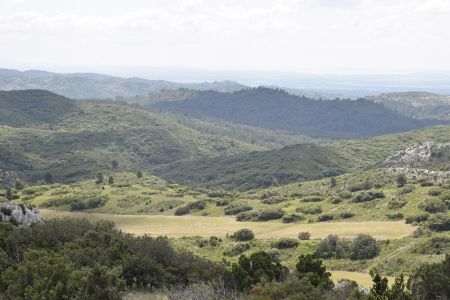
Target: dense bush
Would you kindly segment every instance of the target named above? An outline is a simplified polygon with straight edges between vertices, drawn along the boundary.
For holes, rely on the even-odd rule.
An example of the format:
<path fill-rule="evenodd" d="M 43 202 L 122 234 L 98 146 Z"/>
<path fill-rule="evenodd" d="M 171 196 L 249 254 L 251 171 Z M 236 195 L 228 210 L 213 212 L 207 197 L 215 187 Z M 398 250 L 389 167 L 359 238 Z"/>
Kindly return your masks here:
<path fill-rule="evenodd" d="M 231 204 L 225 208 L 224 211 L 225 215 L 235 215 L 244 212 L 252 210 L 253 208 L 247 205 L 241 205 Z"/>
<path fill-rule="evenodd" d="M 416 223 L 420 223 L 428 220 L 430 214 L 424 213 L 420 214 L 407 216 L 405 219 L 405 221 L 407 224 Z"/>
<path fill-rule="evenodd" d="M 289 238 L 282 238 L 272 243 L 272 248 L 283 249 L 296 248 L 299 244 L 299 242 L 297 240 Z"/>
<path fill-rule="evenodd" d="M 283 217 L 284 213 L 281 209 L 265 209 L 267 210 L 256 211 L 244 212 L 240 213 L 236 216 L 236 220 L 239 221 L 267 221 L 272 220 L 279 219 Z"/>
<path fill-rule="evenodd" d="M 352 192 L 360 191 L 369 190 L 373 188 L 373 185 L 368 181 L 364 181 L 366 182 L 361 182 L 350 185 L 348 188 L 349 191 Z"/>
<path fill-rule="evenodd" d="M 390 209 L 397 209 L 402 207 L 406 205 L 407 203 L 407 201 L 401 198 L 397 199 L 393 199 L 391 200 L 387 203 L 387 207 Z"/>
<path fill-rule="evenodd" d="M 136 237 L 123 233 L 115 228 L 113 224 L 105 221 L 94 223 L 81 219 L 54 219 L 28 227 L 12 228 L 12 226 L 0 224 L 0 265 L 2 272 L 0 278 L 0 287 L 7 299 L 120 299 L 125 288 L 143 288 L 151 290 L 165 286 L 208 280 L 220 274 L 222 269 L 206 260 L 189 253 L 175 250 L 167 238 L 160 237 L 154 238 L 147 236 Z M 4 262 L 3 256 L 7 258 Z"/>
<path fill-rule="evenodd" d="M 428 192 L 429 195 L 432 196 L 439 196 L 441 194 L 441 190 L 437 189 L 430 189 Z"/>
<path fill-rule="evenodd" d="M 396 179 L 396 182 L 398 187 L 402 187 L 407 184 L 407 178 L 405 174 L 399 174 Z"/>
<path fill-rule="evenodd" d="M 216 202 L 216 206 L 226 206 L 230 204 L 230 200 L 226 199 L 221 199 Z"/>
<path fill-rule="evenodd" d="M 254 233 L 249 229 L 240 229 L 230 236 L 233 238 L 237 241 L 246 241 L 253 240 L 255 237 Z"/>
<path fill-rule="evenodd" d="M 301 240 L 309 240 L 311 236 L 312 235 L 308 232 L 300 232 L 298 235 L 298 239 Z"/>
<path fill-rule="evenodd" d="M 346 219 L 351 218 L 355 216 L 355 213 L 351 212 L 342 212 L 341 214 L 340 212 L 340 216 L 342 219 Z"/>
<path fill-rule="evenodd" d="M 403 195 L 411 193 L 413 190 L 412 188 L 408 187 L 404 187 L 402 188 L 397 190 L 396 195 L 400 196 Z"/>
<path fill-rule="evenodd" d="M 206 208 L 206 202 L 202 200 L 198 200 L 198 201 L 191 202 L 183 206 L 177 208 L 174 212 L 175 215 L 178 216 L 189 214 L 191 211 L 192 210 L 202 210 Z"/>
<path fill-rule="evenodd" d="M 427 212 L 432 213 L 439 213 L 446 212 L 448 209 L 447 205 L 440 199 L 432 198 L 434 199 L 428 199 L 424 201 L 424 202 L 420 204 L 420 208 L 421 208 Z"/>
<path fill-rule="evenodd" d="M 286 200 L 286 198 L 282 197 L 271 197 L 269 198 L 265 198 L 261 200 L 261 203 L 270 205 L 275 204 L 281 203 L 282 202 Z"/>
<path fill-rule="evenodd" d="M 333 220 L 334 216 L 331 214 L 322 214 L 324 215 L 320 215 L 318 218 L 318 221 L 321 222 L 323 222 Z"/>
<path fill-rule="evenodd" d="M 299 212 L 306 214 L 317 214 L 322 213 L 322 210 L 321 206 L 308 206 L 304 207 L 300 207 L 296 208 L 296 211 Z"/>
<path fill-rule="evenodd" d="M 355 196 L 352 201 L 357 203 L 362 202 L 372 201 L 372 200 L 385 197 L 384 193 L 381 191 L 369 191 L 367 192 L 362 192 Z"/>
<path fill-rule="evenodd" d="M 317 245 L 316 249 L 316 253 L 317 257 L 322 258 L 348 258 L 350 254 L 350 250 L 351 242 L 340 238 L 336 235 L 330 235 L 323 240 Z"/>
<path fill-rule="evenodd" d="M 419 184 L 423 187 L 427 187 L 434 186 L 434 183 L 430 181 L 424 181 Z"/>
<path fill-rule="evenodd" d="M 450 216 L 449 216 L 445 214 L 438 214 L 431 216 L 427 221 L 427 227 L 432 230 L 435 231 L 450 231 Z"/>
<path fill-rule="evenodd" d="M 359 234 L 355 240 L 351 243 L 350 252 L 350 259 L 369 259 L 375 257 L 379 254 L 380 250 L 376 240 L 372 236 L 365 234 Z"/>
<path fill-rule="evenodd" d="M 233 246 L 229 249 L 223 252 L 225 253 L 222 253 L 226 256 L 234 256 L 239 255 L 250 249 L 251 247 L 249 243 L 239 243 Z"/>
<path fill-rule="evenodd" d="M 304 216 L 300 214 L 291 214 L 283 216 L 282 221 L 284 223 L 291 223 L 303 220 L 304 218 Z"/>
<path fill-rule="evenodd" d="M 301 201 L 306 203 L 311 202 L 319 202 L 323 200 L 321 197 L 306 197 L 302 199 L 301 200 Z"/>
<path fill-rule="evenodd" d="M 340 198 L 345 199 L 351 199 L 353 195 L 352 192 L 348 191 L 349 190 L 346 190 L 342 191 L 338 194 Z"/>
<path fill-rule="evenodd" d="M 388 218 L 394 220 L 399 220 L 404 218 L 404 217 L 403 213 L 399 212 L 395 212 L 391 213 L 387 213 L 386 216 Z"/>
<path fill-rule="evenodd" d="M 330 197 L 328 201 L 332 204 L 338 204 L 344 201 L 343 200 L 343 199 L 337 196 L 333 196 L 331 197 Z"/>
<path fill-rule="evenodd" d="M 178 207 L 174 212 L 175 215 L 178 216 L 185 215 L 190 213 L 190 209 L 186 206 L 180 206 L 182 207 Z"/>

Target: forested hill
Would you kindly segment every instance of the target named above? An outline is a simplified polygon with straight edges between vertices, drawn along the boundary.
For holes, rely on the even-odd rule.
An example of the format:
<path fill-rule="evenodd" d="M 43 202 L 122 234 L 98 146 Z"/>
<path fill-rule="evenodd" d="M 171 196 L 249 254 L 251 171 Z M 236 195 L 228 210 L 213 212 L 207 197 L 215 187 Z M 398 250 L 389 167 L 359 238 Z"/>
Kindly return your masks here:
<path fill-rule="evenodd" d="M 223 92 L 230 92 L 245 88 L 247 87 L 236 82 L 230 81 L 214 82 L 192 83 L 181 83 L 162 80 L 150 80 L 139 78 L 125 78 L 93 73 L 73 73 L 67 74 L 55 73 L 37 70 L 33 70 L 21 72 L 16 70 L 0 69 L 0 90 L 42 89 L 48 90 L 75 99 L 94 99 L 115 98 L 116 96 L 131 97 L 138 95 L 142 95 L 163 90 L 186 88 L 197 90 L 213 90 Z"/>
<path fill-rule="evenodd" d="M 317 100 L 291 95 L 282 90 L 265 88 L 257 88 L 227 93 L 220 93 L 212 91 L 206 91 L 193 94 L 191 98 L 181 101 L 167 101 L 155 103 L 152 108 L 200 118 L 214 118 L 268 129 L 283 130 L 307 135 L 316 138 L 346 139 L 366 137 L 412 130 L 434 124 L 430 121 L 418 120 L 400 114 L 387 108 L 381 104 L 363 100 L 339 100 L 333 101 Z"/>

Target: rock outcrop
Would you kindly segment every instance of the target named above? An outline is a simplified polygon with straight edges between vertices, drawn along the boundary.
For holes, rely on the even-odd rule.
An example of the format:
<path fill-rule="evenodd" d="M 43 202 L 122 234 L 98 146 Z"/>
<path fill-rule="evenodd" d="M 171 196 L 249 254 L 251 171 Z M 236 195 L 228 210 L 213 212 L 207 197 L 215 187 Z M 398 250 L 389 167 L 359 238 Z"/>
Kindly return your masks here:
<path fill-rule="evenodd" d="M 31 208 L 26 205 L 21 204 L 21 205 L 14 204 L 10 204 L 6 203 L 7 204 L 0 204 L 0 221 L 3 222 L 10 223 L 16 226 L 21 225 L 30 225 L 33 223 L 38 223 L 42 222 L 39 212 L 38 208 Z"/>
<path fill-rule="evenodd" d="M 391 167 L 413 168 L 417 168 L 422 166 L 431 160 L 434 153 L 436 153 L 441 149 L 446 148 L 450 148 L 450 143 L 437 143 L 433 141 L 429 141 L 424 143 L 412 145 L 405 149 L 386 159 L 383 163 L 384 166 Z"/>

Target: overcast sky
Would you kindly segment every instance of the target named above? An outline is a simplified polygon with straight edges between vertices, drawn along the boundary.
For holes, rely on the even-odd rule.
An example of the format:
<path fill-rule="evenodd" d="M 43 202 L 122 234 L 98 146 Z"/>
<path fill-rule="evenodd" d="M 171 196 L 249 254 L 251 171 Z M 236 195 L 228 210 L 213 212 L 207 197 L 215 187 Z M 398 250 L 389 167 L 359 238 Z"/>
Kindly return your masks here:
<path fill-rule="evenodd" d="M 0 67 L 27 69 L 31 68 L 80 71 L 110 67 L 176 67 L 221 70 L 266 70 L 312 72 L 366 72 L 450 71 L 450 0 L 288 0 L 284 1 L 252 0 L 172 0 L 0 0 Z"/>

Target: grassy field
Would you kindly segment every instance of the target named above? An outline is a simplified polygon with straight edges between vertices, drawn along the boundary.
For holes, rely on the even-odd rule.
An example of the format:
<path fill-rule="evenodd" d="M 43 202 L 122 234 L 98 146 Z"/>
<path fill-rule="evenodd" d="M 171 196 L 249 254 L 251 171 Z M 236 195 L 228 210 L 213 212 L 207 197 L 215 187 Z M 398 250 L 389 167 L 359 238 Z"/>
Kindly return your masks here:
<path fill-rule="evenodd" d="M 42 209 L 41 213 L 44 218 L 50 218 L 66 216 L 79 217 L 86 218 L 93 221 L 103 219 L 114 221 L 120 229 L 126 232 L 137 234 L 165 235 L 169 237 L 177 238 L 187 236 L 197 236 L 208 237 L 212 236 L 225 237 L 227 233 L 230 234 L 241 228 L 248 228 L 254 231 L 257 238 L 262 239 L 269 239 L 285 237 L 296 238 L 299 232 L 306 231 L 310 232 L 312 238 L 323 238 L 331 234 L 336 234 L 342 237 L 351 238 L 355 237 L 358 233 L 365 233 L 370 234 L 379 239 L 398 239 L 409 235 L 413 232 L 414 227 L 402 222 L 337 222 L 333 223 L 295 224 L 285 224 L 277 222 L 238 222 L 232 217 L 213 217 L 191 216 L 171 216 L 155 215 L 151 216 L 137 215 L 120 215 L 74 212 L 57 211 Z"/>
<path fill-rule="evenodd" d="M 367 287 L 371 287 L 373 284 L 370 274 L 366 273 L 355 272 L 341 271 L 330 271 L 332 279 L 335 283 L 342 279 L 347 279 L 355 281 L 361 286 Z M 389 284 L 393 283 L 395 278 L 393 277 L 388 276 Z"/>

